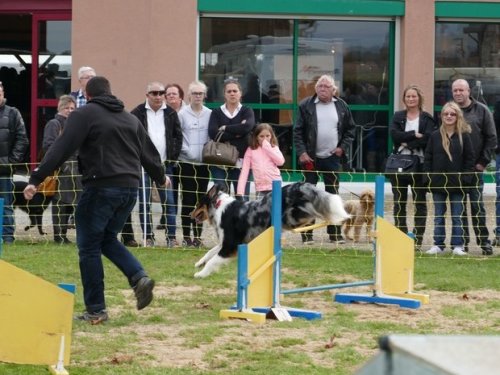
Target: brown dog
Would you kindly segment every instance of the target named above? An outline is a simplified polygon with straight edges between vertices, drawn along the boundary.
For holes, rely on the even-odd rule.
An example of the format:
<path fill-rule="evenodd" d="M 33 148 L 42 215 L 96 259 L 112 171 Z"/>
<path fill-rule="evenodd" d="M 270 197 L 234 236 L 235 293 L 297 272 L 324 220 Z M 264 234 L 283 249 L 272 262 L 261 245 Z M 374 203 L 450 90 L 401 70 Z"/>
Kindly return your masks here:
<path fill-rule="evenodd" d="M 347 212 L 351 214 L 351 218 L 344 221 L 344 235 L 346 239 L 354 240 L 354 242 L 359 242 L 361 229 L 364 224 L 366 224 L 366 237 L 368 242 L 372 241 L 371 231 L 374 218 L 374 213 L 375 195 L 373 190 L 366 190 L 361 193 L 358 200 L 349 200 L 344 202 L 344 207 Z M 354 239 L 349 233 L 354 226 Z"/>

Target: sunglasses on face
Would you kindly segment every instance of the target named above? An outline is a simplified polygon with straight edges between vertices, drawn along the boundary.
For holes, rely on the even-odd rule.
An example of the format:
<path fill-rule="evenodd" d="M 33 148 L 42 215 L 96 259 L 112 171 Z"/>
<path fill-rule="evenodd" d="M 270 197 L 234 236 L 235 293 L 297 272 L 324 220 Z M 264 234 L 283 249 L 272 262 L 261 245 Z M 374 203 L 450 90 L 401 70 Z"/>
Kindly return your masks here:
<path fill-rule="evenodd" d="M 149 90 L 148 95 L 157 96 L 163 96 L 165 94 L 165 90 L 158 91 L 156 90 L 152 90 L 154 91 L 150 91 Z"/>
<path fill-rule="evenodd" d="M 443 117 L 452 116 L 450 117 L 455 117 L 458 115 L 454 112 L 444 112 L 443 115 Z"/>
<path fill-rule="evenodd" d="M 191 95 L 196 96 L 200 96 L 204 95 L 204 92 L 191 92 Z"/>

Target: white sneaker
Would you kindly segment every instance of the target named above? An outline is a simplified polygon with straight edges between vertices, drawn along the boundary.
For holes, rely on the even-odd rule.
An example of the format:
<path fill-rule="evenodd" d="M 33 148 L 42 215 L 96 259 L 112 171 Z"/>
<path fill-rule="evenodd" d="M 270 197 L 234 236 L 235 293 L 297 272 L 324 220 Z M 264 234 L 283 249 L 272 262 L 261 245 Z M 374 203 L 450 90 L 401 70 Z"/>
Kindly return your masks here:
<path fill-rule="evenodd" d="M 443 251 L 439 246 L 435 245 L 430 248 L 430 249 L 426 251 L 426 254 L 432 254 L 430 255 L 440 254 L 444 253 L 444 249 Z"/>
<path fill-rule="evenodd" d="M 465 252 L 463 247 L 461 246 L 455 246 L 453 249 L 452 253 L 455 255 L 462 256 L 467 255 L 467 252 Z"/>

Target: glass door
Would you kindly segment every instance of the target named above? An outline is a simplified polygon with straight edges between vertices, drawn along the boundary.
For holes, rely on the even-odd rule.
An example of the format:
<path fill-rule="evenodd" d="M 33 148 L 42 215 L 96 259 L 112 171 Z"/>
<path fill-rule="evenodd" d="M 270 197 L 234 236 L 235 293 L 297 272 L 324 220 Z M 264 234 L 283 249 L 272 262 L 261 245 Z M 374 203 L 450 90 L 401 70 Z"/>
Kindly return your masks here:
<path fill-rule="evenodd" d="M 31 60 L 32 64 L 31 81 L 31 122 L 29 131 L 30 137 L 30 162 L 36 162 L 41 146 L 44 126 L 57 112 L 58 99 L 61 95 L 70 93 L 71 85 L 71 14 L 54 13 L 56 14 L 34 14 L 32 21 L 32 53 Z"/>

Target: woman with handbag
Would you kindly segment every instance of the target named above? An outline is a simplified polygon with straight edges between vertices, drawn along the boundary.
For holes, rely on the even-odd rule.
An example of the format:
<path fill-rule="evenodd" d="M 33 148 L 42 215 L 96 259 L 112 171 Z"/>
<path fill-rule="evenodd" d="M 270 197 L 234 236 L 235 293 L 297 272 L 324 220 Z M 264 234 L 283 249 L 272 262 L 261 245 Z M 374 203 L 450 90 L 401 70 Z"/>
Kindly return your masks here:
<path fill-rule="evenodd" d="M 54 236 L 54 241 L 59 244 L 66 244 L 71 242 L 67 237 L 67 233 L 70 215 L 72 215 L 79 199 L 82 188 L 77 162 L 77 154 L 73 154 L 61 167 L 58 176 L 58 186 L 52 202 L 52 217 Z M 69 95 L 64 95 L 60 97 L 58 104 L 58 112 L 53 119 L 48 122 L 45 127 L 43 136 L 42 147 L 43 152 L 46 153 L 54 142 L 60 135 L 63 131 L 66 120 L 69 115 L 76 107 L 75 99 Z"/>
<path fill-rule="evenodd" d="M 412 168 L 415 172 L 407 173 L 393 173 L 389 177 L 391 183 L 394 200 L 393 212 L 396 227 L 405 233 L 408 233 L 407 218 L 408 185 L 410 187 L 414 204 L 414 226 L 413 233 L 415 237 L 415 247 L 420 249 L 425 231 L 427 214 L 426 193 L 426 188 L 423 184 L 422 177 L 422 168 L 425 149 L 429 138 L 436 126 L 433 116 L 423 110 L 424 97 L 419 87 L 415 85 L 409 85 L 404 89 L 402 98 L 405 109 L 394 113 L 392 124 L 390 131 L 394 146 L 394 152 L 403 155 L 418 155 L 417 165 Z"/>
<path fill-rule="evenodd" d="M 211 166 L 210 169 L 213 181 L 226 187 L 229 193 L 232 183 L 235 194 L 237 189 L 237 184 L 241 170 L 242 162 L 243 157 L 248 145 L 248 137 L 255 126 L 255 117 L 252 109 L 241 104 L 242 90 L 240 84 L 236 79 L 231 78 L 224 81 L 224 104 L 219 107 L 212 110 L 209 123 L 209 137 L 214 140 L 220 138 L 220 142 L 227 142 L 237 148 L 239 158 L 234 166 Z M 249 192 L 249 183 L 245 190 L 247 197 Z"/>

